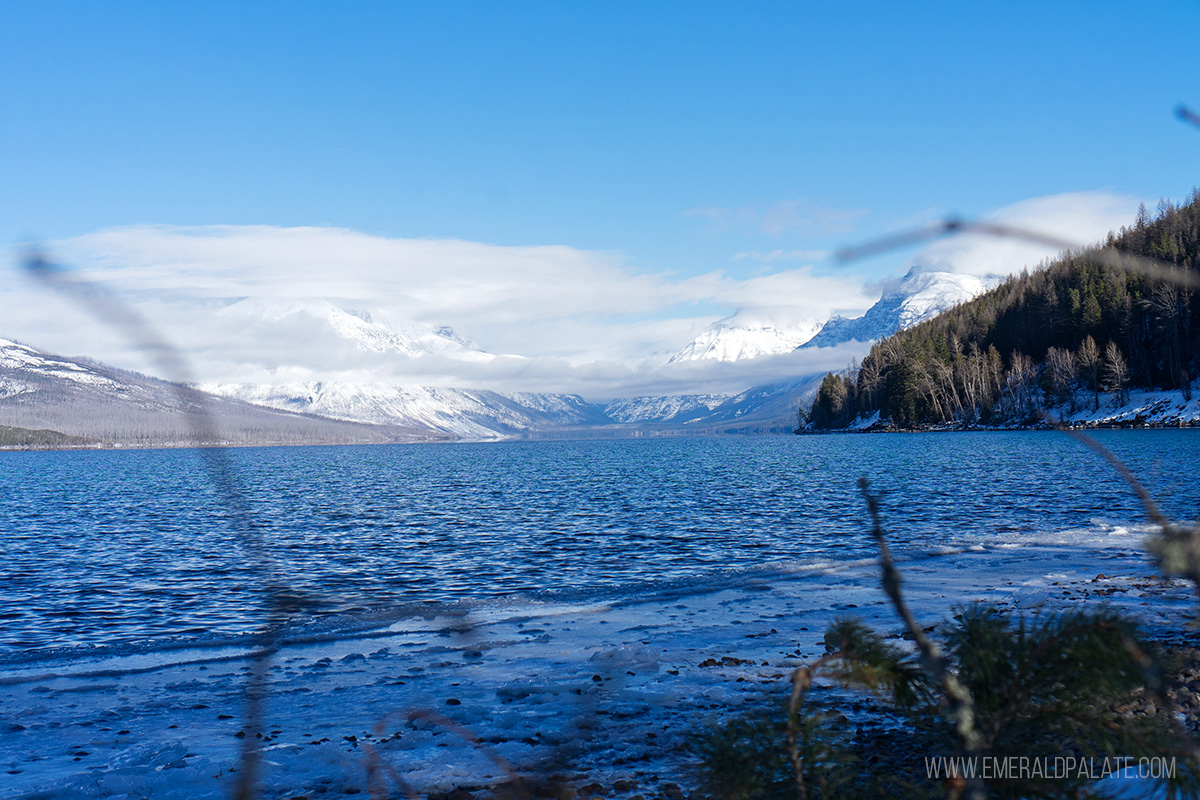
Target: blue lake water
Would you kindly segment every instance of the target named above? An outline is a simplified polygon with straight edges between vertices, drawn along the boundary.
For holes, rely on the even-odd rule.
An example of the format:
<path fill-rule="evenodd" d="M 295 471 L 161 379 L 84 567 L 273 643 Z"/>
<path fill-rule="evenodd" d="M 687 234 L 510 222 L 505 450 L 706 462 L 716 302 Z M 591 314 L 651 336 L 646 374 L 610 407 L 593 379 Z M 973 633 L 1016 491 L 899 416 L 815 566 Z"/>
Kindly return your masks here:
<path fill-rule="evenodd" d="M 5 555 L 0 574 L 0 662 L 76 648 L 146 646 L 247 633 L 263 621 L 263 586 L 273 580 L 304 597 L 302 615 L 335 619 L 429 604 L 486 602 L 489 597 L 629 595 L 663 584 L 696 585 L 742 573 L 786 569 L 807 563 L 867 558 L 874 554 L 857 479 L 864 474 L 884 497 L 885 521 L 896 553 L 917 555 L 999 537 L 1030 538 L 1068 531 L 1145 523 L 1145 514 L 1125 484 L 1098 456 L 1067 436 L 1050 432 L 641 439 L 602 441 L 241 449 L 226 451 L 235 479 L 247 500 L 252 531 L 238 529 L 197 450 L 0 453 L 0 529 Z M 1200 488 L 1193 475 L 1200 460 L 1200 430 L 1102 431 L 1095 437 L 1124 459 L 1174 518 L 1196 519 Z"/>

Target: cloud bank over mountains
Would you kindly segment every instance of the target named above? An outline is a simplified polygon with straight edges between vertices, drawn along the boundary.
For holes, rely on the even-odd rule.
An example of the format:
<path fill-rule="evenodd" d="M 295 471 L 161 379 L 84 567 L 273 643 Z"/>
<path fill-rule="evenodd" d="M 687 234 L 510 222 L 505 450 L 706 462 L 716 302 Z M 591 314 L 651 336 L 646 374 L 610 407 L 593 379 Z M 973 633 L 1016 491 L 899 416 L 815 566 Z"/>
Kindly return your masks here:
<path fill-rule="evenodd" d="M 986 216 L 985 220 L 1087 246 L 1100 242 L 1108 232 L 1134 223 L 1139 202 L 1136 198 L 1101 192 L 1078 192 L 1031 199 L 1015 203 Z M 924 270 L 960 273 L 980 277 L 1015 274 L 1025 267 L 1034 268 L 1041 260 L 1058 255 L 1049 247 L 1024 240 L 967 234 L 933 242 L 921 252 L 918 262 Z"/>
<path fill-rule="evenodd" d="M 782 299 L 811 315 L 827 315 L 830 308 L 860 312 L 873 302 L 857 278 L 817 274 L 811 265 L 740 278 L 717 272 L 694 275 L 637 272 L 616 254 L 556 246 L 513 247 L 461 241 L 386 238 L 343 229 L 252 226 L 138 226 L 103 231 L 51 245 L 53 257 L 120 291 L 190 356 L 201 379 L 228 382 L 330 379 L 394 380 L 436 385 L 484 386 L 526 391 L 584 391 L 601 396 L 628 391 L 645 392 L 702 379 L 712 391 L 745 387 L 746 381 L 790 373 L 797 365 L 763 364 L 700 376 L 700 371 L 661 365 L 715 319 L 741 308 L 776 304 Z M 378 359 L 347 338 L 332 338 L 322 302 L 347 311 L 362 310 L 397 327 L 409 323 L 448 327 L 494 357 L 473 360 L 436 352 L 417 358 Z M 6 325 L 12 335 L 61 352 L 84 353 L 135 369 L 146 368 L 135 353 L 75 311 L 56 311 L 47 319 L 45 302 L 23 302 L 9 293 Z M 51 320 L 66 316 L 73 324 L 59 328 Z"/>
<path fill-rule="evenodd" d="M 810 321 L 863 314 L 888 286 L 851 272 L 817 268 L 820 251 L 782 250 L 761 254 L 731 254 L 731 271 L 696 274 L 639 271 L 619 253 L 582 250 L 562 245 L 506 246 L 457 240 L 389 238 L 340 228 L 248 226 L 155 226 L 113 228 L 48 245 L 51 257 L 117 290 L 185 352 L 200 380 L 228 382 L 343 380 L 575 393 L 599 400 L 635 394 L 738 391 L 748 386 L 841 367 L 865 348 L 846 345 L 732 360 L 667 361 L 719 321 L 769 308 L 772 316 Z M 150 370 L 143 356 L 80 310 L 27 283 L 13 279 L 0 294 L 5 311 L 0 334 L 63 353 L 85 354 L 128 368 Z M 1034 199 L 1000 210 L 993 218 L 1086 244 L 1134 218 L 1137 200 L 1098 192 Z M 1054 255 L 1048 248 L 1008 240 L 962 237 L 934 242 L 892 271 L 894 275 L 910 268 L 975 275 L 1007 274 Z M 418 353 L 363 345 L 362 337 L 387 337 L 373 328 L 406 331 L 432 346 Z M 745 274 L 747 262 L 761 262 L 758 273 Z"/>

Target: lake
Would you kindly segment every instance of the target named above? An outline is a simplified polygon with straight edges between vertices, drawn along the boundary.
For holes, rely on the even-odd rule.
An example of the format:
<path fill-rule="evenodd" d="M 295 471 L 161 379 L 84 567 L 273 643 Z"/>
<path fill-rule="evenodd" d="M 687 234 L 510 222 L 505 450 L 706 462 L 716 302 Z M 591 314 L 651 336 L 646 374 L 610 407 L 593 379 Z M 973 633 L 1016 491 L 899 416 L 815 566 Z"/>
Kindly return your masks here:
<path fill-rule="evenodd" d="M 1128 487 L 1100 458 L 1066 435 L 1052 432 L 664 438 L 599 441 L 242 449 L 226 451 L 235 482 L 246 499 L 251 529 L 239 531 L 198 450 L 23 452 L 0 453 L 0 523 L 6 552 L 0 599 L 0 664 L 61 657 L 98 647 L 140 650 L 249 635 L 264 619 L 263 587 L 274 582 L 299 596 L 298 622 L 320 619 L 327 629 L 375 615 L 520 599 L 622 598 L 668 586 L 703 586 L 716 581 L 874 556 L 857 479 L 865 474 L 884 497 L 885 521 L 897 556 L 916 557 L 981 543 L 1036 541 L 1145 521 L 1145 515 Z M 1200 430 L 1099 431 L 1095 437 L 1123 458 L 1173 517 L 1195 519 L 1200 487 L 1193 474 L 1200 461 Z"/>

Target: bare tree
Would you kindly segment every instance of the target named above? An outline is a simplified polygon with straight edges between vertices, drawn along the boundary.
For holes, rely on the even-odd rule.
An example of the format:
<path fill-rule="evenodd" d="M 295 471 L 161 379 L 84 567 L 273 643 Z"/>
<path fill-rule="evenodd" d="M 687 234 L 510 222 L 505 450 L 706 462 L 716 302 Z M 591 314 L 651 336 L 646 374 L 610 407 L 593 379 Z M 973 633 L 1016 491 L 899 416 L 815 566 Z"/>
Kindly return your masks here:
<path fill-rule="evenodd" d="M 1127 363 L 1119 348 L 1115 343 L 1110 341 L 1106 347 L 1103 370 L 1105 389 L 1114 393 L 1114 404 L 1118 406 L 1123 405 L 1128 399 L 1128 385 L 1130 377 Z"/>
<path fill-rule="evenodd" d="M 1032 358 L 1018 351 L 1014 351 L 1011 360 L 1011 368 L 1007 374 L 1004 392 L 1007 408 L 1005 413 L 1019 421 L 1032 415 L 1035 409 L 1034 392 L 1036 385 L 1036 369 Z"/>
<path fill-rule="evenodd" d="M 1068 349 L 1050 347 L 1046 356 L 1047 381 L 1049 390 L 1056 402 L 1069 402 L 1071 411 L 1075 411 L 1075 401 L 1074 390 L 1077 368 L 1075 355 Z"/>
<path fill-rule="evenodd" d="M 1077 356 L 1080 369 L 1094 396 L 1093 410 L 1098 409 L 1099 401 L 1100 377 L 1101 360 L 1099 350 L 1093 338 L 1089 335 L 1085 337 L 1080 345 Z"/>

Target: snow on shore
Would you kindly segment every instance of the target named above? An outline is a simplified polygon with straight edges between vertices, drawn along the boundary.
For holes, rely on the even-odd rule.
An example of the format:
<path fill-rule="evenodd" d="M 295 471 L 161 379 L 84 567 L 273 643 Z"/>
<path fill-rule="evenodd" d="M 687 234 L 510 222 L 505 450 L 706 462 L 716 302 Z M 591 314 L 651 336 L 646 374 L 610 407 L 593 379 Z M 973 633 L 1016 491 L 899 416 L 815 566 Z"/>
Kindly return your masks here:
<path fill-rule="evenodd" d="M 511 770 L 553 769 L 578 786 L 599 782 L 613 798 L 670 793 L 665 784 L 695 785 L 694 761 L 685 748 L 690 735 L 723 716 L 761 700 L 764 691 L 785 697 L 790 669 L 820 654 L 823 630 L 837 616 L 856 615 L 898 636 L 900 625 L 880 592 L 874 562 L 782 564 L 698 583 L 654 587 L 620 596 L 525 599 L 433 608 L 426 614 L 295 627 L 270 663 L 260 798 L 368 795 L 368 769 L 377 761 L 420 793 L 461 787 L 473 792 L 504 781 Z M 0 667 L 1 798 L 222 798 L 230 796 L 245 729 L 243 691 L 250 666 L 246 643 L 210 643 L 187 649 L 98 653 Z M 1196 603 L 1188 585 L 1160 579 L 1141 551 L 1142 534 L 1098 520 L 1087 531 L 964 538 L 953 548 L 902 554 L 906 593 L 924 624 L 945 619 L 957 605 L 978 599 L 1026 611 L 1105 602 L 1136 613 L 1152 630 L 1181 632 Z"/>
<path fill-rule="evenodd" d="M 1090 396 L 1081 396 L 1078 401 L 1079 410 L 1058 412 L 1064 422 L 1072 425 L 1105 427 L 1130 425 L 1137 426 L 1183 426 L 1200 424 L 1200 386 L 1193 385 L 1190 400 L 1179 391 L 1145 390 L 1131 390 L 1125 402 L 1119 404 L 1113 394 L 1101 394 L 1097 408 L 1093 409 L 1094 399 Z"/>
<path fill-rule="evenodd" d="M 1045 422 L 1076 428 L 1144 427 L 1187 427 L 1200 425 L 1200 381 L 1195 381 L 1189 396 L 1178 390 L 1131 390 L 1125 398 L 1120 398 L 1114 393 L 1099 392 L 1098 398 L 1090 392 L 1078 391 L 1073 405 L 1062 404 L 1045 410 Z M 894 429 L 889 419 L 876 410 L 868 417 L 858 416 L 840 432 L 869 432 Z M 993 425 L 971 425 L 969 429 L 992 428 L 1002 430 L 1026 428 L 1031 426 L 1024 424 L 1001 423 Z M 921 429 L 940 430 L 951 430 L 963 428 L 965 423 L 959 421 L 925 426 Z"/>

